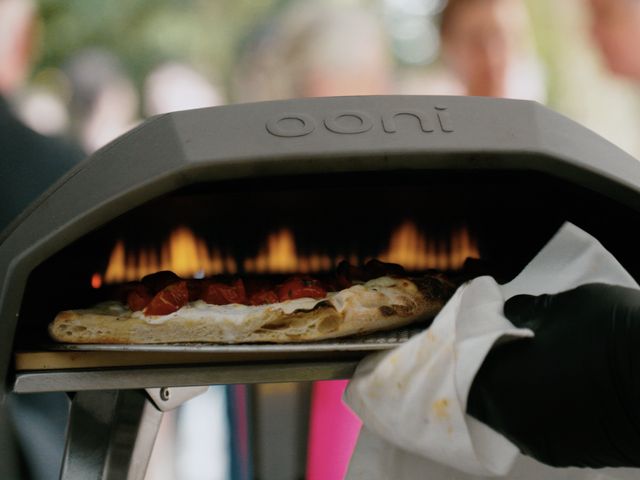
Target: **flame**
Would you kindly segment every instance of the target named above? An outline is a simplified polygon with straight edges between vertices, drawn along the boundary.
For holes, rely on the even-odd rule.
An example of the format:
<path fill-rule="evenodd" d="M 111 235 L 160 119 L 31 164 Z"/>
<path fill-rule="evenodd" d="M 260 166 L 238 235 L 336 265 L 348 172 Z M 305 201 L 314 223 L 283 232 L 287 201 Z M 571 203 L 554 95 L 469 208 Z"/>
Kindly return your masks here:
<path fill-rule="evenodd" d="M 143 248 L 136 252 L 127 250 L 122 240 L 117 241 L 111 253 L 106 271 L 103 276 L 96 272 L 90 281 L 93 288 L 99 288 L 104 284 L 137 280 L 146 275 L 162 270 L 170 270 L 183 277 L 201 277 L 206 275 L 235 274 L 241 271 L 246 274 L 287 273 L 309 273 L 329 271 L 344 259 L 353 264 L 359 264 L 356 252 L 347 252 L 333 257 L 325 253 L 313 252 L 307 255 L 299 253 L 293 233 L 290 229 L 284 228 L 270 233 L 255 257 L 247 257 L 238 265 L 235 258 L 215 247 L 209 248 L 204 240 L 198 237 L 186 226 L 178 226 L 158 251 L 152 248 Z M 414 222 L 407 220 L 392 232 L 387 248 L 375 257 L 386 262 L 398 263 L 408 270 L 424 270 L 428 269 L 451 270 L 460 269 L 467 257 L 479 258 L 479 251 L 476 243 L 465 226 L 453 227 L 448 238 L 428 235 L 421 231 Z"/>
<path fill-rule="evenodd" d="M 452 232 L 448 244 L 441 238 L 437 241 L 424 235 L 413 222 L 408 220 L 403 223 L 393 232 L 389 242 L 389 249 L 377 256 L 382 261 L 400 264 L 408 270 L 423 270 L 434 268 L 440 270 L 455 270 L 461 268 L 467 258 L 479 258 L 479 252 L 467 229 L 463 227 L 455 228 Z"/>
<path fill-rule="evenodd" d="M 91 278 L 91 286 L 95 289 L 99 289 L 102 285 L 102 276 L 98 273 L 94 273 Z"/>

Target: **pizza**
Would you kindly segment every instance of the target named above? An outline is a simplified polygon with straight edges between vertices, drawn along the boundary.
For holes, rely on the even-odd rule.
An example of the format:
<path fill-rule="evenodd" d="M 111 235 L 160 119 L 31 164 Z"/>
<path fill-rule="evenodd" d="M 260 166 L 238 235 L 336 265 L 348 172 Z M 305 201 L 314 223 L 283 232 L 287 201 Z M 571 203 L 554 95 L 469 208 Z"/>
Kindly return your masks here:
<path fill-rule="evenodd" d="M 308 276 L 294 276 L 276 284 L 254 279 L 229 279 L 211 278 L 199 280 L 181 278 L 171 272 L 160 272 L 147 276 L 140 281 L 122 286 L 119 299 L 101 303 L 89 309 L 61 311 L 49 326 L 49 333 L 55 341 L 69 343 L 124 344 L 191 343 L 220 343 L 229 344 L 262 342 L 277 343 L 306 342 L 367 333 L 399 327 L 416 321 L 433 319 L 456 289 L 455 285 L 440 274 L 432 272 L 416 278 L 409 278 L 401 266 L 372 260 L 363 268 L 354 267 L 345 262 L 341 263 L 332 277 L 316 278 Z"/>

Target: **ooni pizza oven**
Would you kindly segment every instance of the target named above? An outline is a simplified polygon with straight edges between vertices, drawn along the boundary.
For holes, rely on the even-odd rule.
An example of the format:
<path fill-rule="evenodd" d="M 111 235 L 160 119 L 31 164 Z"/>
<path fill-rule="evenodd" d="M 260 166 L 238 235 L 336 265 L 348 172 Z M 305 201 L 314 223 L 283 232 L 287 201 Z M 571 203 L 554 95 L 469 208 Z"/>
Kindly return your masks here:
<path fill-rule="evenodd" d="M 115 285 L 161 269 L 171 269 L 184 276 L 227 274 L 283 276 L 294 272 L 319 273 L 329 270 L 343 258 L 359 264 L 371 257 L 394 261 L 415 272 L 435 268 L 457 277 L 486 271 L 504 280 L 515 275 L 564 221 L 570 220 L 602 241 L 636 278 L 640 278 L 635 230 L 640 223 L 640 166 L 637 161 L 590 131 L 532 102 L 454 97 L 344 97 L 246 104 L 175 113 L 154 118 L 94 154 L 45 194 L 1 237 L 0 258 L 1 370 L 5 387 L 19 392 L 142 387 L 338 377 L 348 375 L 357 359 L 371 349 L 384 348 L 400 340 L 391 333 L 370 339 L 295 346 L 210 347 L 199 345 L 140 347 L 56 347 L 47 337 L 46 327 L 60 309 L 88 307 L 109 295 Z M 466 261 L 467 257 L 480 257 L 480 262 Z"/>
<path fill-rule="evenodd" d="M 363 354 L 406 340 L 411 330 L 329 342 L 293 345 L 238 345 L 74 346 L 55 345 L 47 338 L 46 327 L 60 309 L 89 307 L 121 283 L 156 270 L 171 269 L 184 276 L 225 275 L 285 275 L 297 272 L 322 274 L 343 258 L 358 264 L 372 258 L 398 262 L 414 273 L 435 267 L 458 279 L 487 271 L 504 281 L 518 272 L 564 221 L 571 221 L 599 239 L 636 278 L 640 280 L 640 260 L 635 233 L 640 224 L 640 163 L 608 142 L 562 116 L 531 102 L 477 98 L 396 96 L 307 99 L 208 108 L 155 117 L 97 152 L 44 194 L 0 238 L 0 371 L 4 390 L 19 392 L 109 390 L 106 395 L 75 395 L 65 463 L 65 478 L 84 478 L 88 469 L 100 470 L 111 461 L 111 479 L 123 472 L 112 465 L 142 468 L 130 459 L 141 452 L 138 444 L 113 456 L 113 442 L 94 447 L 103 453 L 84 465 L 88 431 L 98 434 L 122 415 L 137 422 L 148 413 L 146 397 L 125 394 L 126 389 L 147 389 L 159 409 L 177 400 L 166 387 L 235 383 L 289 381 L 348 377 Z M 107 410 L 99 424 L 88 424 L 86 411 Z M 144 437 L 143 425 L 158 425 L 141 422 L 133 429 Z"/>

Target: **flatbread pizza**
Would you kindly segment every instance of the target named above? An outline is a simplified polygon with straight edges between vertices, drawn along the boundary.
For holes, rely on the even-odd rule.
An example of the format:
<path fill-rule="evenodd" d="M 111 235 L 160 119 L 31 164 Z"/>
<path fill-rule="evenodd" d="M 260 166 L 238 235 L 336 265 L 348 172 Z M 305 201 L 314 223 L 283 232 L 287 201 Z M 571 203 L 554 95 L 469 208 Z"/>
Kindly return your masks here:
<path fill-rule="evenodd" d="M 439 312 L 456 287 L 440 274 L 429 274 L 416 278 L 408 278 L 400 266 L 372 261 L 363 270 L 341 263 L 334 278 L 321 280 L 305 276 L 293 277 L 272 287 L 242 279 L 222 281 L 218 279 L 184 280 L 169 272 L 159 272 L 125 288 L 126 300 L 105 302 L 88 309 L 71 310 L 60 312 L 48 328 L 53 340 L 67 343 L 130 344 L 183 343 L 187 342 L 232 344 L 261 342 L 282 343 L 315 341 L 400 327 L 416 321 L 431 319 Z"/>

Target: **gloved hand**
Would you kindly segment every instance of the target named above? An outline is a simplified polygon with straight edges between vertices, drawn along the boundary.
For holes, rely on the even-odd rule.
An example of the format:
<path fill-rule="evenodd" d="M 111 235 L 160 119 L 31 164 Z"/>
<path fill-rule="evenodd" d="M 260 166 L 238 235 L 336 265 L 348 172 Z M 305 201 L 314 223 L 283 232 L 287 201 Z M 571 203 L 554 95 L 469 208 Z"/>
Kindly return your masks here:
<path fill-rule="evenodd" d="M 534 338 L 508 342 L 494 347 L 487 357 L 473 383 L 467 405 L 468 413 L 504 435 L 520 448 L 523 453 L 551 466 L 605 467 L 640 466 L 640 290 L 602 284 L 589 284 L 560 294 L 539 296 L 519 295 L 508 300 L 504 307 L 505 316 L 517 326 L 530 328 L 536 333 Z"/>

